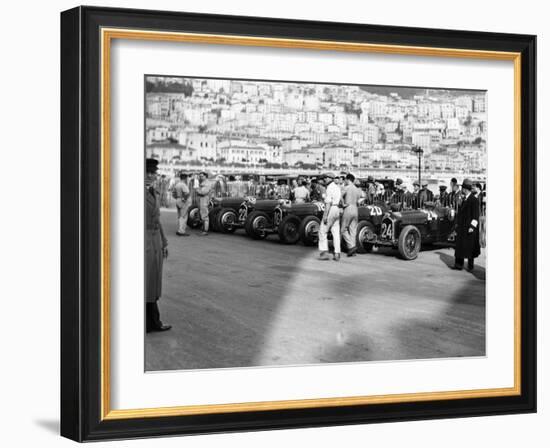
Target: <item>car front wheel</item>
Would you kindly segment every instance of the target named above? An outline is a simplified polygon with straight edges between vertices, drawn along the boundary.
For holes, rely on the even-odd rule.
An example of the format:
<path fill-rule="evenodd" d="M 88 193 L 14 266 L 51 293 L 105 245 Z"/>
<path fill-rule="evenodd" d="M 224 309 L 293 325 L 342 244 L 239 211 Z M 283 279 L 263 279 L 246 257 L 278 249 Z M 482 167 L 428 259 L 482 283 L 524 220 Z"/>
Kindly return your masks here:
<path fill-rule="evenodd" d="M 299 230 L 300 238 L 304 245 L 309 246 L 313 246 L 318 243 L 318 239 L 320 224 L 320 220 L 315 216 L 308 216 L 303 219 L 300 225 Z"/>
<path fill-rule="evenodd" d="M 267 214 L 263 212 L 259 211 L 254 211 L 249 214 L 245 222 L 245 231 L 247 235 L 255 239 L 262 239 L 266 238 L 268 234 L 267 229 L 269 226 L 269 218 Z"/>
<path fill-rule="evenodd" d="M 237 215 L 235 211 L 228 208 L 224 208 L 217 213 L 217 227 L 221 233 L 233 233 L 236 229 Z"/>
<path fill-rule="evenodd" d="M 300 221 L 298 217 L 293 215 L 288 215 L 284 217 L 279 225 L 278 231 L 279 237 L 281 242 L 285 244 L 295 244 L 299 241 L 300 237 L 299 226 L 300 228 Z"/>
<path fill-rule="evenodd" d="M 421 236 L 418 228 L 412 225 L 408 225 L 403 228 L 399 236 L 398 243 L 398 250 L 401 257 L 406 260 L 412 260 L 416 259 L 420 250 L 421 244 Z"/>

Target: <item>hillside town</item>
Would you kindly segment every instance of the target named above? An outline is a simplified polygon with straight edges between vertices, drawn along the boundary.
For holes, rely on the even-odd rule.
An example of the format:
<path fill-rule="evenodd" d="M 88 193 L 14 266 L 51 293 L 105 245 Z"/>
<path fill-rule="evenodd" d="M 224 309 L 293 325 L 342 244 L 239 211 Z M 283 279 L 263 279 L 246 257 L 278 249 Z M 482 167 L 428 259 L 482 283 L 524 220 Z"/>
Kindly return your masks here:
<path fill-rule="evenodd" d="M 486 92 L 433 89 L 271 82 L 219 79 L 146 77 L 146 157 L 159 160 L 161 172 L 172 175 L 180 170 L 206 169 L 213 172 L 225 173 L 237 170 L 259 173 L 290 171 L 311 172 L 325 169 L 414 179 L 420 162 L 427 177 L 441 180 L 466 176 L 485 180 L 487 128 Z"/>

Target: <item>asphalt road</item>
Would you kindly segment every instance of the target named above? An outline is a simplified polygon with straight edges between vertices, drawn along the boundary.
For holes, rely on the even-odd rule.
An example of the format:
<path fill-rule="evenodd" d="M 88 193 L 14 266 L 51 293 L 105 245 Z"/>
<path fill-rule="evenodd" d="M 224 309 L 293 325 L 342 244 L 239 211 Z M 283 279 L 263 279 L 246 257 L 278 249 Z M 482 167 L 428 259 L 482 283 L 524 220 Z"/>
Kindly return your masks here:
<path fill-rule="evenodd" d="M 394 251 L 387 249 L 339 261 L 319 261 L 317 250 L 299 245 L 283 246 L 274 235 L 263 241 L 250 240 L 241 229 L 234 234 L 213 233 L 201 238 L 195 230 L 190 237 L 176 237 L 176 213 L 172 210 L 163 210 L 161 218 L 169 240 L 169 257 L 164 266 L 163 296 L 159 303 L 163 321 L 174 326 L 169 332 L 146 334 L 146 370 L 193 369 L 363 361 L 418 359 L 485 355 L 485 253 L 478 258 L 473 273 L 451 270 L 453 249 L 435 248 L 423 251 L 415 261 L 400 261 Z"/>

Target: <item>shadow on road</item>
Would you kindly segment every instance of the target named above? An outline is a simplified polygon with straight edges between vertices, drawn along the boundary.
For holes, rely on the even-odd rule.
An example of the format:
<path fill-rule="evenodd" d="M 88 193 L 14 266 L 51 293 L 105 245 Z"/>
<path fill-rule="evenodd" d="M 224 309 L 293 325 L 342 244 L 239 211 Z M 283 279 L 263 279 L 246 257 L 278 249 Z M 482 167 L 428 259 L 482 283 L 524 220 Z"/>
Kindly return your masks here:
<path fill-rule="evenodd" d="M 388 326 L 380 325 L 381 320 L 377 315 L 377 309 L 381 307 L 373 300 L 368 314 L 358 318 L 348 326 L 349 333 L 343 333 L 340 338 L 324 348 L 320 362 L 330 363 L 334 362 L 400 360 L 446 358 L 473 356 L 484 356 L 486 352 L 485 319 L 485 283 L 469 276 L 450 297 L 446 296 L 438 303 L 437 299 L 426 299 L 427 305 L 420 310 L 416 301 L 404 302 L 398 311 L 393 311 L 385 316 Z M 360 311 L 360 304 L 353 298 L 347 300 L 341 299 L 341 305 Z M 333 294 L 338 294 L 342 286 L 335 283 Z M 342 284 L 349 284 L 350 279 L 342 278 Z M 448 290 L 442 284 L 441 293 Z M 394 309 L 394 304 L 388 304 L 388 308 Z M 383 307 L 378 313 L 384 315 Z M 332 291 L 326 291 L 329 296 Z"/>
<path fill-rule="evenodd" d="M 486 268 L 474 263 L 474 270 L 470 274 L 479 280 L 486 281 Z M 440 260 L 445 264 L 451 269 L 454 267 L 455 261 L 454 256 L 449 255 L 442 252 L 436 252 L 439 256 Z M 465 269 L 463 272 L 468 273 Z"/>

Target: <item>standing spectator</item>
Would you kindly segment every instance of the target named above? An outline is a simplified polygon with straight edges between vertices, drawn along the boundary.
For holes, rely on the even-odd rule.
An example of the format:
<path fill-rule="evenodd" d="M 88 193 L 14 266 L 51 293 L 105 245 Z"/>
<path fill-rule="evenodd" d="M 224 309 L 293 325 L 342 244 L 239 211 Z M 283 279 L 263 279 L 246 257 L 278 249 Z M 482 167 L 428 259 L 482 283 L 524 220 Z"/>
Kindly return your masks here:
<path fill-rule="evenodd" d="M 375 197 L 378 199 L 382 200 L 384 196 L 385 190 L 383 183 L 377 181 L 376 180 L 374 184 L 375 186 L 375 190 L 376 192 Z"/>
<path fill-rule="evenodd" d="M 443 206 L 447 206 L 449 201 L 449 193 L 445 190 L 447 190 L 447 186 L 443 184 L 442 184 L 440 185 L 439 186 L 439 195 L 437 199 L 439 205 Z"/>
<path fill-rule="evenodd" d="M 376 195 L 376 188 L 374 179 L 372 176 L 368 176 L 367 179 L 366 195 L 367 201 L 370 205 L 371 204 L 373 203 Z"/>
<path fill-rule="evenodd" d="M 316 201 L 320 202 L 324 201 L 325 188 L 322 184 L 317 178 L 313 178 L 311 182 L 311 192 L 310 197 L 311 201 Z"/>
<path fill-rule="evenodd" d="M 346 177 L 343 198 L 343 213 L 341 223 L 342 237 L 346 243 L 348 249 L 347 256 L 350 257 L 355 256 L 357 251 L 356 243 L 357 239 L 358 211 L 358 204 L 361 197 L 361 192 L 354 184 L 355 178 L 353 174 L 348 174 Z"/>
<path fill-rule="evenodd" d="M 451 192 L 449 194 L 449 206 L 453 207 L 457 211 L 461 203 L 462 198 L 461 197 L 460 187 L 456 178 L 452 178 L 450 184 L 451 188 Z"/>
<path fill-rule="evenodd" d="M 310 200 L 310 195 L 309 191 L 305 185 L 306 181 L 302 179 L 299 181 L 300 185 L 294 189 L 294 203 L 299 204 L 303 203 L 311 201 Z"/>
<path fill-rule="evenodd" d="M 298 189 L 298 183 L 296 179 L 292 179 L 288 198 L 292 201 L 294 201 L 295 197 L 295 191 L 297 187 Z"/>
<path fill-rule="evenodd" d="M 145 225 L 145 232 L 146 236 L 145 245 L 146 249 L 145 254 L 145 267 L 146 271 L 145 275 L 146 327 L 146 332 L 159 331 L 166 331 L 171 329 L 171 325 L 164 325 L 160 319 L 160 312 L 158 306 L 158 302 L 162 293 L 162 279 L 163 263 L 164 259 L 168 257 L 168 243 L 164 233 L 162 225 L 160 221 L 160 202 L 159 193 L 153 186 L 157 175 L 158 165 L 158 161 L 154 159 L 146 159 L 145 197 L 146 208 Z"/>
<path fill-rule="evenodd" d="M 361 182 L 359 179 L 355 179 L 355 180 L 354 184 L 359 191 L 360 193 L 361 200 L 364 201 L 367 195 L 366 194 L 365 189 L 364 191 L 361 187 Z"/>
<path fill-rule="evenodd" d="M 419 202 L 419 207 L 423 207 L 426 202 L 430 202 L 434 200 L 434 196 L 432 191 L 428 189 L 428 184 L 427 180 L 422 182 L 422 187 L 418 194 Z"/>
<path fill-rule="evenodd" d="M 209 212 L 208 208 L 211 195 L 211 186 L 208 180 L 208 174 L 205 172 L 201 172 L 199 175 L 199 184 L 196 190 L 197 195 L 199 199 L 199 210 L 200 216 L 203 226 L 202 236 L 208 235 L 209 227 Z"/>
<path fill-rule="evenodd" d="M 177 235 L 186 237 L 190 235 L 187 232 L 187 228 L 188 212 L 191 205 L 191 196 L 188 184 L 188 177 L 186 173 L 180 172 L 179 176 L 179 180 L 174 187 L 172 191 L 173 196 L 176 201 L 177 216 L 178 222 L 178 229 L 176 233 Z"/>
<path fill-rule="evenodd" d="M 399 211 L 399 210 L 403 209 L 403 204 L 407 195 L 406 188 L 402 181 L 399 183 L 396 182 L 395 189 L 389 200 L 390 204 L 395 204 L 394 208 Z"/>
<path fill-rule="evenodd" d="M 482 188 L 481 183 L 477 182 L 472 184 L 472 193 L 479 201 Z"/>
<path fill-rule="evenodd" d="M 414 182 L 413 180 L 413 191 L 410 196 L 410 204 L 411 208 L 416 209 L 420 207 L 420 186 L 419 182 L 415 180 Z"/>
<path fill-rule="evenodd" d="M 340 210 L 339 206 L 341 199 L 341 189 L 334 180 L 335 176 L 331 173 L 326 173 L 323 177 L 327 185 L 325 199 L 325 207 L 322 220 L 319 231 L 319 241 L 318 245 L 320 253 L 320 260 L 329 260 L 328 249 L 328 232 L 330 231 L 333 237 L 334 251 L 334 260 L 339 262 L 341 250 L 340 245 L 341 241 L 340 230 Z"/>
<path fill-rule="evenodd" d="M 167 179 L 165 174 L 162 174 L 160 178 L 159 185 L 160 207 L 168 207 L 168 179 Z"/>
<path fill-rule="evenodd" d="M 480 255 L 479 230 L 479 201 L 472 192 L 472 181 L 468 179 L 464 179 L 462 186 L 462 190 L 464 194 L 464 199 L 458 211 L 456 229 L 455 264 L 454 269 L 462 270 L 464 265 L 464 259 L 468 259 L 467 270 L 471 272 L 474 268 L 474 259 Z"/>

